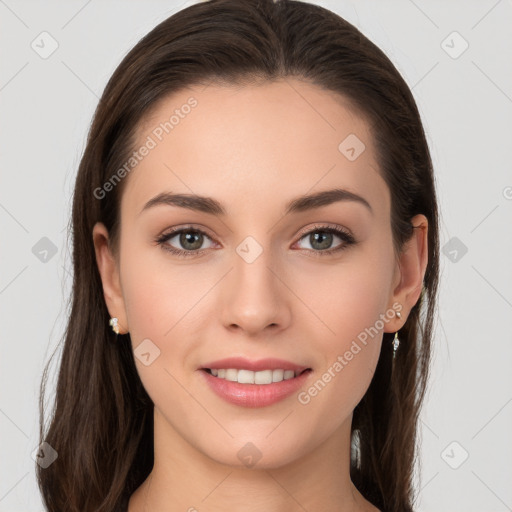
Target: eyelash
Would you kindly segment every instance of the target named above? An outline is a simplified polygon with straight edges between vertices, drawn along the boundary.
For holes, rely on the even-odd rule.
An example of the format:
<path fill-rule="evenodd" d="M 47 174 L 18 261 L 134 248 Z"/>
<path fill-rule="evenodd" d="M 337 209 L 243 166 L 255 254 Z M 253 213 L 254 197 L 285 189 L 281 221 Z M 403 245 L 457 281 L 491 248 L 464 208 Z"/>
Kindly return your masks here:
<path fill-rule="evenodd" d="M 173 230 L 163 234 L 155 239 L 155 242 L 165 250 L 180 258 L 197 257 L 209 249 L 193 250 L 183 250 L 175 248 L 165 243 L 176 235 L 184 232 L 199 233 L 211 239 L 211 237 L 204 231 L 193 226 L 187 226 L 183 228 Z M 325 250 L 319 250 L 303 249 L 319 257 L 339 252 L 345 249 L 349 246 L 357 243 L 353 236 L 345 230 L 335 227 L 322 225 L 318 225 L 300 235 L 299 240 L 306 236 L 316 232 L 331 233 L 336 235 L 343 240 L 344 243 L 337 247 Z"/>

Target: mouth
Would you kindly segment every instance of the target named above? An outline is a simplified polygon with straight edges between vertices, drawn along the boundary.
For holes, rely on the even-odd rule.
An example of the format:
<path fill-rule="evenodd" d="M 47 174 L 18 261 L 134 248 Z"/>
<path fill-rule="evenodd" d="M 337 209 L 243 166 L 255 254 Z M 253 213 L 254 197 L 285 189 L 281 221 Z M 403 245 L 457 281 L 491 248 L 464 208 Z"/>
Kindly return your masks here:
<path fill-rule="evenodd" d="M 219 397 L 229 403 L 238 406 L 256 408 L 270 406 L 288 398 L 306 385 L 313 371 L 311 367 L 298 365 L 285 360 L 275 359 L 268 359 L 253 361 L 243 358 L 229 358 L 208 363 L 198 369 L 206 385 Z"/>

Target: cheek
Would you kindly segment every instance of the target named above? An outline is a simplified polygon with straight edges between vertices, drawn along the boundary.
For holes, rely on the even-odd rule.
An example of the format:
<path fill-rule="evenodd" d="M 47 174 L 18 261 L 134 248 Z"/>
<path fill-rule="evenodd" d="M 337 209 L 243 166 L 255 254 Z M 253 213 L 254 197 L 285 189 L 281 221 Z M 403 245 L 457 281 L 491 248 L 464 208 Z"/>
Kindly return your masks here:
<path fill-rule="evenodd" d="M 167 257 L 164 250 L 158 247 L 142 247 L 126 243 L 122 269 L 123 292 L 132 338 L 135 343 L 144 338 L 153 337 L 163 343 L 172 338 L 176 330 L 182 330 L 183 326 L 191 323 L 191 319 L 197 320 L 197 311 L 200 300 L 212 283 L 211 268 L 208 276 L 207 269 L 196 271 L 185 263 L 177 264 Z"/>
<path fill-rule="evenodd" d="M 190 377 L 197 361 L 192 359 L 210 326 L 213 312 L 205 309 L 211 300 L 209 293 L 226 270 L 219 268 L 215 270 L 208 266 L 172 261 L 162 248 L 136 246 L 127 242 L 121 263 L 124 299 L 130 327 L 130 336 L 135 357 L 135 363 L 144 386 L 155 403 L 163 402 L 170 406 L 180 406 L 180 400 L 189 400 L 178 383 L 183 381 L 183 376 Z M 136 357 L 143 352 L 149 352 L 151 362 L 146 367 L 142 358 Z"/>
<path fill-rule="evenodd" d="M 386 329 L 386 324 L 394 318 L 394 310 L 388 306 L 394 262 L 392 248 L 384 243 L 375 243 L 348 256 L 341 264 L 327 268 L 318 266 L 307 273 L 309 286 L 296 284 L 299 295 L 314 314 L 306 313 L 308 334 L 307 338 L 314 341 L 314 351 L 318 358 L 319 363 L 315 382 L 297 399 L 312 413 L 311 417 L 323 418 L 324 424 L 320 428 L 328 432 L 350 414 L 366 392 L 373 376 L 381 350 L 382 334 Z"/>
<path fill-rule="evenodd" d="M 206 322 L 201 309 L 201 298 L 207 290 L 201 289 L 201 282 L 211 287 L 215 280 L 209 279 L 197 280 L 197 274 L 190 270 L 185 271 L 185 266 L 174 264 L 167 259 L 160 248 L 142 248 L 127 243 L 121 264 L 124 300 L 130 327 L 130 335 L 137 371 L 144 387 L 157 407 L 164 411 L 184 410 L 191 399 L 179 383 L 185 383 L 183 377 L 189 362 L 189 353 L 196 345 L 206 327 L 199 322 Z M 142 356 L 149 353 L 148 358 Z"/>
<path fill-rule="evenodd" d="M 328 354 L 331 358 L 333 349 L 342 350 L 365 329 L 372 327 L 388 307 L 393 273 L 393 254 L 391 246 L 381 245 L 376 241 L 351 252 L 333 264 L 322 265 L 309 262 L 301 264 L 304 268 L 296 268 L 294 273 L 293 290 L 309 311 L 303 317 L 309 319 L 308 324 L 317 329 L 316 339 L 323 345 L 318 352 Z M 382 332 L 383 326 L 378 322 L 377 329 Z M 308 276 L 305 280 L 302 276 Z"/>

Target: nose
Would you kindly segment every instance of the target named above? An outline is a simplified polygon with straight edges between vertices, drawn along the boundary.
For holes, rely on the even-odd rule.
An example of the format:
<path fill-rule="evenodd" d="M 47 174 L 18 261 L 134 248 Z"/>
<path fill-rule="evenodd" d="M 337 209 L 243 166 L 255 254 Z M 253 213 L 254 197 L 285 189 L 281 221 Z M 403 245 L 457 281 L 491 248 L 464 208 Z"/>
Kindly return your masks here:
<path fill-rule="evenodd" d="M 270 330 L 274 333 L 287 327 L 291 318 L 290 301 L 293 296 L 285 284 L 286 278 L 273 261 L 270 255 L 270 251 L 263 251 L 254 261 L 249 262 L 235 253 L 233 260 L 233 268 L 225 277 L 222 284 L 222 311 L 221 316 L 223 324 L 227 329 L 234 331 L 239 330 L 250 336 L 255 336 L 266 330 Z"/>

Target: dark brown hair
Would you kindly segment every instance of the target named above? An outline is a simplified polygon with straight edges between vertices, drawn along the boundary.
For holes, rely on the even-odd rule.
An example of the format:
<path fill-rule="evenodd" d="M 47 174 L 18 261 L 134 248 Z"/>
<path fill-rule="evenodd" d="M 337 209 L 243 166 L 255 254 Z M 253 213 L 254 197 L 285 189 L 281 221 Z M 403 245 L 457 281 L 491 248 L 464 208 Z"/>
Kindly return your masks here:
<path fill-rule="evenodd" d="M 40 442 L 46 441 L 58 452 L 58 458 L 46 469 L 36 465 L 38 482 L 47 509 L 52 512 L 82 512 L 123 510 L 128 498 L 147 477 L 153 466 L 153 404 L 137 374 L 129 338 L 115 343 L 96 260 L 91 230 L 97 221 L 103 222 L 109 231 L 112 251 L 118 254 L 119 208 L 123 182 L 100 200 L 92 192 L 107 182 L 134 150 L 136 129 L 158 101 L 187 86 L 213 83 L 246 84 L 295 77 L 342 96 L 369 123 L 381 173 L 391 193 L 391 223 L 395 250 L 399 251 L 412 234 L 411 217 L 420 213 L 428 218 L 428 262 L 421 295 L 400 332 L 401 345 L 393 372 L 390 345 L 392 334 L 384 333 L 383 347 L 373 380 L 354 412 L 352 429 L 354 456 L 351 463 L 351 479 L 363 495 L 376 506 L 385 511 L 412 511 L 415 496 L 412 481 L 417 448 L 418 416 L 427 386 L 438 281 L 438 216 L 432 162 L 417 106 L 407 85 L 387 56 L 351 24 L 328 10 L 315 5 L 289 0 L 212 0 L 185 8 L 157 25 L 124 58 L 108 82 L 96 110 L 76 178 L 71 223 L 74 271 L 70 314 L 64 337 L 54 404 L 48 426 L 44 422 L 44 396 L 48 371 L 47 364 L 41 385 L 40 412 Z"/>

